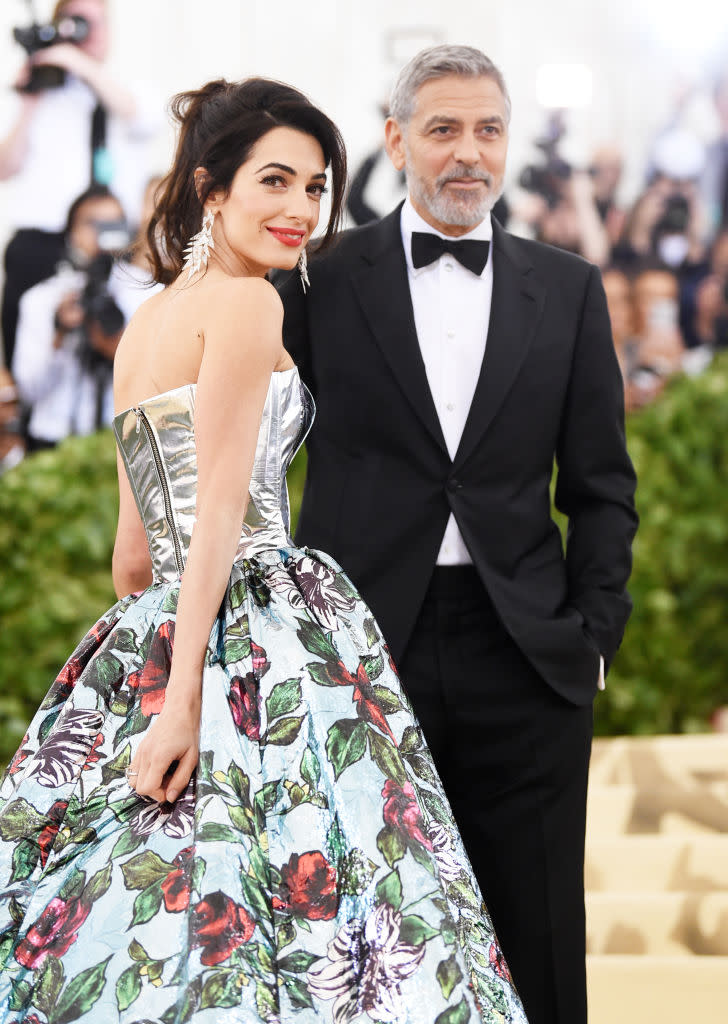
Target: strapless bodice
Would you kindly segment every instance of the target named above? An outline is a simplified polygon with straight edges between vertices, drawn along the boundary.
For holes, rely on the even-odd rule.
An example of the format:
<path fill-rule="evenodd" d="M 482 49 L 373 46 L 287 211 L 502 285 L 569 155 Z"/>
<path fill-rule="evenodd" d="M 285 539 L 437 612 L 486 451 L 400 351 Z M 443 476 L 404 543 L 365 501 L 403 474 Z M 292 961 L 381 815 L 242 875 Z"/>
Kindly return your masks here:
<path fill-rule="evenodd" d="M 113 425 L 115 434 L 147 536 L 155 582 L 173 580 L 182 574 L 195 520 L 197 489 L 197 459 L 194 428 L 196 385 L 191 384 L 157 395 L 116 416 Z M 261 421 L 249 491 L 249 499 L 236 559 L 254 556 L 258 552 L 291 544 L 289 507 L 286 474 L 289 465 L 302 443 L 313 421 L 314 401 L 294 368 L 272 374 Z"/>

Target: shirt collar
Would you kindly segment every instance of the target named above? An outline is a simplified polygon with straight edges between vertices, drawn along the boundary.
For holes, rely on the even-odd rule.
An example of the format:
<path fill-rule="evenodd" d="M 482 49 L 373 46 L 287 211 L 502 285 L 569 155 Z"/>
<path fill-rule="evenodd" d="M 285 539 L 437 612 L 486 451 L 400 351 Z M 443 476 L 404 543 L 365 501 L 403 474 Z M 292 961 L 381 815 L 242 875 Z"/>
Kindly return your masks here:
<path fill-rule="evenodd" d="M 412 250 L 411 241 L 413 231 L 419 231 L 426 232 L 444 238 L 450 237 L 435 229 L 423 219 L 415 209 L 408 195 L 402 207 L 400 221 L 402 240 L 409 274 L 418 275 L 430 269 L 434 264 L 427 267 L 414 268 L 412 260 Z M 464 235 L 458 236 L 457 241 L 464 240 L 483 240 L 492 241 L 493 230 L 491 217 L 489 213 L 480 224 Z M 492 245 L 488 258 L 490 260 Z"/>

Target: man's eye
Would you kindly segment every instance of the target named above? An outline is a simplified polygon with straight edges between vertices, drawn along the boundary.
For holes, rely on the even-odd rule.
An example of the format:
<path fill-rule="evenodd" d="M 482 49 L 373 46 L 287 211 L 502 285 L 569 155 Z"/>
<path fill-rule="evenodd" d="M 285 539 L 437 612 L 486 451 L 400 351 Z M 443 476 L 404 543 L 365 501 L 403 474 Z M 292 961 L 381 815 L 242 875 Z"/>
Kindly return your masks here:
<path fill-rule="evenodd" d="M 451 127 L 446 125 L 440 125 L 442 126 L 437 126 L 434 130 L 436 134 L 443 135 L 449 134 L 451 131 Z"/>

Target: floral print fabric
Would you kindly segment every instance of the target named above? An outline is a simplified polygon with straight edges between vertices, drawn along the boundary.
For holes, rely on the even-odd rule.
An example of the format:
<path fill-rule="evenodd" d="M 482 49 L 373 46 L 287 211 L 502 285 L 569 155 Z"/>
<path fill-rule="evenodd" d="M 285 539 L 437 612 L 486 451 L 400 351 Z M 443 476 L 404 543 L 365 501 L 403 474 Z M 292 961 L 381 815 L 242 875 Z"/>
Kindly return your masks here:
<path fill-rule="evenodd" d="M 178 582 L 158 584 L 115 605 L 84 638 L 52 686 L 1 783 L 0 806 L 0 1024 L 69 1024 L 74 1021 L 133 1024 L 236 1024 L 240 1022 L 450 1024 L 525 1024 L 525 1018 L 426 746 L 372 615 L 336 562 L 317 552 L 284 547 L 234 565 L 225 601 L 212 632 L 204 670 L 199 765 L 185 793 L 171 806 L 139 797 L 126 785 L 124 770 L 163 702 L 173 645 Z"/>

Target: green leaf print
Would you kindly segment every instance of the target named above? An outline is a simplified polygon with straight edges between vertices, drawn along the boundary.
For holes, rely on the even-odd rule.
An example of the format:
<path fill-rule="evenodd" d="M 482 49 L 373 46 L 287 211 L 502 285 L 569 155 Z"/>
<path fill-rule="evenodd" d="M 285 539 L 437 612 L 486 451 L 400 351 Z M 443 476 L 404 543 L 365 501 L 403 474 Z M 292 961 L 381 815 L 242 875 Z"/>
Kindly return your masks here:
<path fill-rule="evenodd" d="M 50 1018 L 49 1024 L 69 1024 L 85 1014 L 92 1008 L 101 996 L 105 983 L 105 974 L 107 966 L 112 957 L 110 956 L 98 964 L 83 971 L 70 981 L 61 994 L 55 1009 Z"/>
<path fill-rule="evenodd" d="M 233 611 L 240 607 L 244 604 L 247 594 L 247 584 L 245 579 L 240 579 L 231 585 L 229 592 L 229 598 L 230 606 Z"/>
<path fill-rule="evenodd" d="M 46 817 L 38 812 L 31 804 L 21 798 L 7 804 L 0 815 L 0 836 L 3 840 L 11 842 L 24 839 L 27 835 L 41 831 L 46 823 Z"/>
<path fill-rule="evenodd" d="M 377 864 L 371 861 L 361 849 L 353 848 L 340 861 L 337 869 L 338 881 L 337 886 L 340 893 L 346 895 L 359 895 L 367 889 L 372 878 L 377 869 Z"/>
<path fill-rule="evenodd" d="M 399 750 L 401 754 L 409 754 L 418 750 L 422 746 L 422 741 L 420 731 L 417 727 L 411 725 L 406 727 L 403 733 L 402 738 L 399 744 Z"/>
<path fill-rule="evenodd" d="M 49 953 L 45 959 L 42 966 L 39 970 L 34 993 L 34 1005 L 46 1016 L 50 1015 L 57 1001 L 65 980 L 64 969 L 60 960 Z"/>
<path fill-rule="evenodd" d="M 342 719 L 332 725 L 328 731 L 326 750 L 327 755 L 334 769 L 335 779 L 338 779 L 344 770 L 362 758 L 366 748 L 368 730 L 365 723 L 357 719 L 350 720 Z"/>
<path fill-rule="evenodd" d="M 401 758 L 397 749 L 391 741 L 370 727 L 369 734 L 370 751 L 372 758 L 380 769 L 385 778 L 395 781 L 398 785 L 403 786 L 408 782 L 408 777 Z"/>
<path fill-rule="evenodd" d="M 107 865 L 94 875 L 88 882 L 83 891 L 81 898 L 86 905 L 92 904 L 101 898 L 109 888 L 111 883 L 112 869 L 111 863 Z"/>
<path fill-rule="evenodd" d="M 403 858 L 407 849 L 406 841 L 400 832 L 386 825 L 379 833 L 377 837 L 377 847 L 382 853 L 388 865 L 393 868 L 396 863 Z"/>
<path fill-rule="evenodd" d="M 457 1005 L 442 1012 L 436 1019 L 435 1024 L 466 1024 L 471 1018 L 470 1010 L 464 997 Z"/>
<path fill-rule="evenodd" d="M 258 1013 L 262 1020 L 267 1021 L 277 1017 L 277 1001 L 271 989 L 263 981 L 258 981 L 256 985 L 256 1005 Z"/>
<path fill-rule="evenodd" d="M 145 923 L 153 918 L 160 910 L 163 898 L 163 892 L 159 883 L 155 883 L 146 889 L 142 890 L 136 898 L 133 905 L 133 914 L 131 926 Z"/>
<path fill-rule="evenodd" d="M 276 942 L 277 950 L 280 951 L 296 939 L 296 930 L 294 924 L 290 920 L 285 922 L 276 929 Z"/>
<path fill-rule="evenodd" d="M 418 777 L 432 786 L 438 786 L 437 777 L 430 757 L 422 753 L 415 753 L 410 755 L 406 758 L 408 763 Z"/>
<path fill-rule="evenodd" d="M 115 860 L 131 853 L 135 850 L 143 843 L 144 837 L 140 835 L 135 836 L 130 829 L 126 829 L 122 833 L 111 851 L 110 859 Z"/>
<path fill-rule="evenodd" d="M 290 975 L 283 975 L 284 984 L 292 1005 L 296 1008 L 313 1008 L 313 1000 L 307 988 L 305 981 L 301 978 L 296 977 Z"/>
<path fill-rule="evenodd" d="M 381 655 L 372 656 L 368 655 L 360 659 L 369 680 L 372 681 L 377 678 L 382 674 L 384 667 L 384 662 Z"/>
<path fill-rule="evenodd" d="M 238 637 L 230 636 L 230 631 L 227 632 L 224 647 L 224 654 L 225 664 L 230 665 L 245 660 L 250 656 L 251 648 L 250 636 Z"/>
<path fill-rule="evenodd" d="M 197 838 L 198 842 L 223 842 L 238 843 L 242 841 L 240 834 L 228 826 L 212 822 L 206 822 L 197 831 Z"/>
<path fill-rule="evenodd" d="M 462 980 L 463 975 L 454 953 L 446 960 L 439 962 L 436 972 L 436 977 L 441 989 L 443 995 L 446 1000 L 449 1000 L 453 990 L 458 983 Z"/>
<path fill-rule="evenodd" d="M 373 688 L 374 693 L 384 713 L 388 715 L 396 713 L 404 709 L 398 696 L 394 691 L 380 684 L 376 684 Z"/>
<path fill-rule="evenodd" d="M 239 968 L 224 968 L 207 977 L 202 988 L 200 1003 L 201 1010 L 217 1007 L 231 1008 L 240 1004 L 240 993 L 245 977 L 244 973 Z"/>
<path fill-rule="evenodd" d="M 292 717 L 282 718 L 277 721 L 271 726 L 266 734 L 265 740 L 268 744 L 281 745 L 289 745 L 294 742 L 299 732 L 304 719 L 304 715 L 299 717 Z"/>
<path fill-rule="evenodd" d="M 121 741 L 145 731 L 150 723 L 150 719 L 143 713 L 139 705 L 127 718 L 125 722 L 115 734 L 114 742 L 115 748 Z"/>
<path fill-rule="evenodd" d="M 319 625 L 308 620 L 298 620 L 299 626 L 297 633 L 299 639 L 305 650 L 325 660 L 339 661 L 338 653 L 330 638 Z"/>
<path fill-rule="evenodd" d="M 274 686 L 266 701 L 266 710 L 269 721 L 281 715 L 290 713 L 296 709 L 300 703 L 302 694 L 300 680 L 296 678 L 291 678 Z"/>
<path fill-rule="evenodd" d="M 419 945 L 439 934 L 439 930 L 431 926 L 421 917 L 417 915 L 408 915 L 403 918 L 400 927 L 400 931 L 399 940 L 410 945 Z"/>
<path fill-rule="evenodd" d="M 128 948 L 128 952 L 131 959 L 140 962 L 148 961 L 149 957 L 146 951 L 136 939 L 133 939 Z"/>
<path fill-rule="evenodd" d="M 296 950 L 279 959 L 277 965 L 279 971 L 295 973 L 305 973 L 313 963 L 319 959 L 318 955 L 302 950 Z"/>
<path fill-rule="evenodd" d="M 123 776 L 125 770 L 131 762 L 131 744 L 129 742 L 117 755 L 113 760 L 107 762 L 102 768 L 102 780 L 105 785 Z M 123 714 L 126 715 L 126 704 L 124 704 L 124 709 Z"/>
<path fill-rule="evenodd" d="M 162 880 L 174 869 L 174 865 L 164 860 L 152 851 L 146 851 L 126 862 L 121 868 L 126 888 L 131 890 L 138 889 L 144 889 L 154 883 Z"/>
<path fill-rule="evenodd" d="M 302 778 L 308 783 L 312 790 L 316 790 L 321 774 L 320 763 L 318 758 L 311 747 L 307 746 L 302 757 L 300 771 Z"/>
<path fill-rule="evenodd" d="M 85 872 L 77 868 L 68 876 L 58 893 L 60 898 L 66 901 L 80 897 L 86 882 Z"/>
<path fill-rule="evenodd" d="M 401 881 L 398 870 L 395 869 L 381 879 L 376 887 L 376 897 L 378 903 L 386 902 L 395 910 L 399 910 L 403 897 Z"/>
<path fill-rule="evenodd" d="M 12 858 L 13 869 L 11 879 L 12 882 L 24 881 L 30 877 L 35 867 L 38 860 L 40 852 L 38 846 L 30 839 L 20 841 L 15 847 Z"/>
<path fill-rule="evenodd" d="M 9 1001 L 9 1009 L 15 1011 L 22 1011 L 27 1004 L 32 994 L 32 987 L 29 981 L 20 981 L 12 985 Z"/>
<path fill-rule="evenodd" d="M 113 655 L 107 652 L 103 652 L 96 656 L 91 662 L 87 670 L 87 685 L 99 686 L 104 690 L 109 690 L 124 677 L 124 669 L 121 661 Z"/>
<path fill-rule="evenodd" d="M 239 767 L 235 762 L 231 761 L 227 773 L 229 782 L 233 790 L 241 803 L 247 808 L 251 806 L 250 801 L 250 782 L 248 777 Z"/>
<path fill-rule="evenodd" d="M 121 1014 L 137 999 L 141 992 L 142 988 L 142 982 L 140 972 L 141 969 L 139 964 L 134 964 L 123 971 L 116 983 L 116 996 L 118 1009 Z"/>
<path fill-rule="evenodd" d="M 472 886 L 464 878 L 459 878 L 449 884 L 447 890 L 448 895 L 458 907 L 466 907 L 477 912 L 480 912 L 480 902 Z"/>
<path fill-rule="evenodd" d="M 365 619 L 363 624 L 368 646 L 371 649 L 378 640 L 378 633 L 375 621 L 373 617 Z"/>

